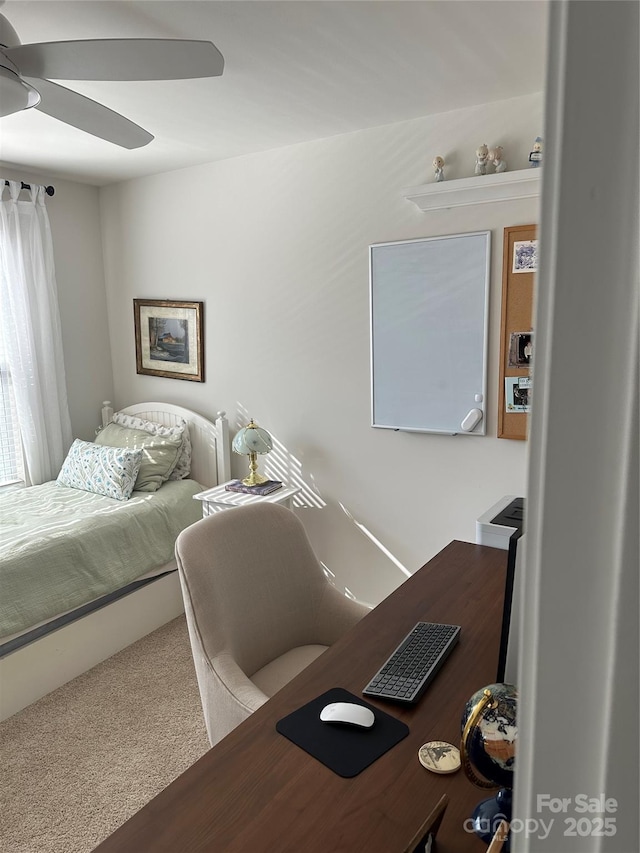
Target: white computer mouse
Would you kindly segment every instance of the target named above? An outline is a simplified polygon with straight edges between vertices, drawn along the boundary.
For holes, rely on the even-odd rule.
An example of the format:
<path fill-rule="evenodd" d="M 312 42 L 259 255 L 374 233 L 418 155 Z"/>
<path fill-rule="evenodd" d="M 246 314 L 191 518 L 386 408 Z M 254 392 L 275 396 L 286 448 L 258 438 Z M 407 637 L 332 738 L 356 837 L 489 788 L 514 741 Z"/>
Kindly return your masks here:
<path fill-rule="evenodd" d="M 341 723 L 364 728 L 369 728 L 375 723 L 375 717 L 373 712 L 368 708 L 356 703 L 340 702 L 337 702 L 326 705 L 322 710 L 320 714 L 320 720 L 327 723 Z"/>

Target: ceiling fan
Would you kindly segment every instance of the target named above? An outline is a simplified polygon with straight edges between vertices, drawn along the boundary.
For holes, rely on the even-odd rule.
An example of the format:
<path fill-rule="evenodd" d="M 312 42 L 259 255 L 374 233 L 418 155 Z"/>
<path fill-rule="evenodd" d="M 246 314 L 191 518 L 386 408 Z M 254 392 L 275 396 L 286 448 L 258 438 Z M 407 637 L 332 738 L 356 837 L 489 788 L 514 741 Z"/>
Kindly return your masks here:
<path fill-rule="evenodd" d="M 131 81 L 172 80 L 220 76 L 223 72 L 224 58 L 212 42 L 199 40 L 157 39 L 100 39 L 38 43 L 22 45 L 13 27 L 0 12 L 0 117 L 13 114 L 24 109 L 34 108 L 66 123 L 124 148 L 133 149 L 146 145 L 153 139 L 153 135 L 118 113 L 76 92 L 55 83 L 50 79 L 109 81 Z"/>

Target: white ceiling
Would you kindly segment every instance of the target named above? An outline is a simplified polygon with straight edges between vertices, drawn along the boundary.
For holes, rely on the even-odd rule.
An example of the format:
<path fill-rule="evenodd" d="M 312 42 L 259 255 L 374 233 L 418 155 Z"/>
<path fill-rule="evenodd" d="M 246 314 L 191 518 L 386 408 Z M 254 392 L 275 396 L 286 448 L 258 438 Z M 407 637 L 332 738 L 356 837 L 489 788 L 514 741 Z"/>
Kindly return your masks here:
<path fill-rule="evenodd" d="M 59 177 L 99 185 L 479 104 L 541 91 L 544 86 L 547 8 L 544 0 L 349 0 L 145 0 L 133 2 L 126 0 L 7 0 L 1 10 L 15 28 L 22 43 L 70 39 L 139 37 L 207 39 L 214 42 L 226 60 L 223 77 L 196 80 L 137 82 L 59 82 L 121 113 L 154 134 L 155 138 L 147 147 L 129 151 L 77 130 L 33 109 L 0 119 L 0 159 L 3 163 Z"/>

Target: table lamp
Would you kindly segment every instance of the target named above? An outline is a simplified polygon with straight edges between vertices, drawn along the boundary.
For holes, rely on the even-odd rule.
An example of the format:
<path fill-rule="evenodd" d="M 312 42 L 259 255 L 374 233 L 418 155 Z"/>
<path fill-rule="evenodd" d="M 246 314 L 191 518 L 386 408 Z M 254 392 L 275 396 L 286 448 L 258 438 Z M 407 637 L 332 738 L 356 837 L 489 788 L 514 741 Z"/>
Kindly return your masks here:
<path fill-rule="evenodd" d="M 234 438 L 232 444 L 233 451 L 241 455 L 248 455 L 250 472 L 248 477 L 241 481 L 245 486 L 254 486 L 267 482 L 268 478 L 257 473 L 257 454 L 268 454 L 272 448 L 272 440 L 270 435 L 265 429 L 261 428 L 251 419 L 249 423 L 238 432 Z"/>

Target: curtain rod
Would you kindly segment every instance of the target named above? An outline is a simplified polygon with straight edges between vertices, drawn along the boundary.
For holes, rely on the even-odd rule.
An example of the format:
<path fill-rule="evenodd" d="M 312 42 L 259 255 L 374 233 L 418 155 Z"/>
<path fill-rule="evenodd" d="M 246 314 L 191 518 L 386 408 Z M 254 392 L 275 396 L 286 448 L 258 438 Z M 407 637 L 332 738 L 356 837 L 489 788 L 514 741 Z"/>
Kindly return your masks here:
<path fill-rule="evenodd" d="M 53 196 L 55 192 L 55 188 L 52 186 L 45 186 L 44 188 L 47 195 L 49 196 Z M 21 189 L 31 189 L 31 185 L 25 182 L 21 182 Z M 9 180 L 4 181 L 5 186 L 9 186 Z"/>

